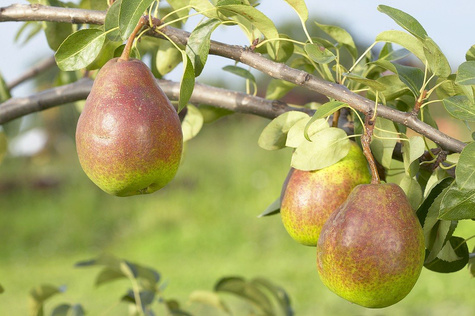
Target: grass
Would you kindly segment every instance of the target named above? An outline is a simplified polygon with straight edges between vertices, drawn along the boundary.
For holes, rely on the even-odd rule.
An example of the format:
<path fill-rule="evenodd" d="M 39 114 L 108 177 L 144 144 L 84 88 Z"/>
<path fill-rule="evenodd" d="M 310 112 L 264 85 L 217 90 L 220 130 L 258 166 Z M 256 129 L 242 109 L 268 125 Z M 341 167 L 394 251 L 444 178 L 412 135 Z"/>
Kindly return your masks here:
<path fill-rule="evenodd" d="M 73 268 L 75 262 L 108 253 L 156 268 L 168 284 L 164 296 L 185 302 L 189 294 L 196 289 L 211 290 L 215 282 L 223 276 L 237 275 L 249 278 L 260 276 L 268 278 L 288 291 L 297 315 L 475 315 L 474 286 L 466 269 L 453 274 L 443 275 L 424 270 L 413 291 L 402 302 L 382 310 L 365 309 L 351 304 L 339 298 L 324 287 L 318 277 L 315 265 L 315 249 L 298 245 L 286 233 L 278 216 L 258 219 L 257 215 L 279 196 L 282 183 L 287 173 L 290 159 L 290 151 L 267 152 L 257 146 L 258 135 L 268 121 L 252 117 L 236 115 L 205 127 L 198 137 L 187 144 L 185 158 L 177 176 L 168 187 L 151 195 L 123 198 L 109 196 L 97 189 L 85 176 L 79 166 L 72 141 L 65 142 L 59 155 L 49 155 L 31 160 L 7 158 L 0 168 L 0 181 L 3 185 L 0 194 L 0 239 L 0 282 L 6 291 L 0 297 L 0 315 L 27 315 L 28 290 L 39 284 L 67 285 L 68 291 L 52 300 L 52 305 L 61 302 L 82 303 L 89 315 L 97 315 L 111 308 L 109 315 L 122 315 L 123 307 L 113 305 L 129 285 L 123 281 L 94 289 L 93 283 L 98 269 Z M 38 178 L 57 179 L 60 184 L 51 188 L 31 189 L 31 183 Z M 460 235 L 467 237 L 474 229 L 473 222 L 464 221 L 459 227 Z"/>

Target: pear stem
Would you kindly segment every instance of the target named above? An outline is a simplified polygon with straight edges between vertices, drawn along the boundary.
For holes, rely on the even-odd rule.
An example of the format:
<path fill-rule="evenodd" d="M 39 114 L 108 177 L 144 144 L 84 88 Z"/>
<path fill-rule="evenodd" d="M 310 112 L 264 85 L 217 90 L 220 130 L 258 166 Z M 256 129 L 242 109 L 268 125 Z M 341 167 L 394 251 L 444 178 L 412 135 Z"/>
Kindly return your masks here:
<path fill-rule="evenodd" d="M 375 120 L 372 119 L 372 114 L 371 116 L 369 112 L 365 117 L 364 134 L 361 138 L 362 148 L 363 148 L 363 152 L 369 164 L 370 169 L 372 178 L 371 184 L 380 184 L 380 179 L 376 164 L 370 148 L 370 145 L 372 137 L 375 124 Z"/>
<path fill-rule="evenodd" d="M 134 29 L 129 37 L 122 53 L 118 61 L 127 61 L 129 60 L 130 54 L 134 40 L 137 35 L 144 25 L 146 25 L 147 19 L 145 16 L 142 16 L 139 21 L 137 25 Z"/>

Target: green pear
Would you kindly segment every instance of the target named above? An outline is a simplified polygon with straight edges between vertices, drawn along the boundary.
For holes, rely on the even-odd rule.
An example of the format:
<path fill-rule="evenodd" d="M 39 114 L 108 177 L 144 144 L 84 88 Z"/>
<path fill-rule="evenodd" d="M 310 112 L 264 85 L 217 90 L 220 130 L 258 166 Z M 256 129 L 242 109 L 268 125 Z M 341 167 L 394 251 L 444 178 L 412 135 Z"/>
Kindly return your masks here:
<path fill-rule="evenodd" d="M 304 171 L 296 169 L 291 169 L 283 186 L 281 197 L 281 216 L 284 227 L 292 238 L 303 245 L 316 246 L 322 226 L 326 221 L 332 212 L 338 208 L 346 199 L 354 187 L 360 184 L 369 183 L 371 179 L 366 159 L 363 154 L 362 151 L 356 143 L 352 142 L 348 155 L 338 162 L 326 168 L 314 171 Z"/>
<path fill-rule="evenodd" d="M 90 179 L 103 190 L 111 195 L 124 196 L 151 193 L 163 187 L 175 176 L 181 159 L 183 140 L 180 121 L 176 111 L 157 83 L 151 72 L 145 64 L 138 59 L 122 60 L 115 58 L 107 62 L 98 73 L 77 124 L 76 137 L 77 152 L 81 166 Z"/>
<path fill-rule="evenodd" d="M 411 291 L 419 276 L 424 262 L 425 252 L 423 231 L 418 219 L 403 190 L 397 184 L 364 184 L 356 187 L 351 193 L 346 201 L 334 212 L 323 226 L 317 246 L 317 267 L 321 280 L 330 290 L 349 301 L 365 307 L 376 308 L 386 307 L 396 303 L 401 300 Z"/>

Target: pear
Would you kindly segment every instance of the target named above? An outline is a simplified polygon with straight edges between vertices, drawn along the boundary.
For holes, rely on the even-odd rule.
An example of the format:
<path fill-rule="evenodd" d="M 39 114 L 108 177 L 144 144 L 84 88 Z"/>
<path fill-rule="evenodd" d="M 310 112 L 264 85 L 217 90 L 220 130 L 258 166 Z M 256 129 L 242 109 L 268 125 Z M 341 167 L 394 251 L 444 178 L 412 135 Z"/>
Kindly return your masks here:
<path fill-rule="evenodd" d="M 371 179 L 366 159 L 362 151 L 356 143 L 351 142 L 350 150 L 346 157 L 335 164 L 326 168 L 314 171 L 304 171 L 296 169 L 291 169 L 283 186 L 281 197 L 281 216 L 284 227 L 292 238 L 303 245 L 316 246 L 322 227 L 332 212 L 338 208 L 346 199 L 354 187 L 360 184 L 369 183 Z"/>
<path fill-rule="evenodd" d="M 163 187 L 175 176 L 181 159 L 183 139 L 180 121 L 176 111 L 157 83 L 150 70 L 142 61 L 135 59 L 124 60 L 115 58 L 107 62 L 98 73 L 77 124 L 76 137 L 76 145 L 80 164 L 89 178 L 104 191 L 112 195 L 123 196 L 151 193 Z"/>
<path fill-rule="evenodd" d="M 330 290 L 349 301 L 365 307 L 376 308 L 386 307 L 396 303 L 404 298 L 411 290 L 419 277 L 423 264 L 425 255 L 423 231 L 418 219 L 402 189 L 396 184 L 372 184 L 358 185 L 351 193 L 346 201 L 334 212 L 323 226 L 317 246 L 317 269 L 322 281 Z"/>

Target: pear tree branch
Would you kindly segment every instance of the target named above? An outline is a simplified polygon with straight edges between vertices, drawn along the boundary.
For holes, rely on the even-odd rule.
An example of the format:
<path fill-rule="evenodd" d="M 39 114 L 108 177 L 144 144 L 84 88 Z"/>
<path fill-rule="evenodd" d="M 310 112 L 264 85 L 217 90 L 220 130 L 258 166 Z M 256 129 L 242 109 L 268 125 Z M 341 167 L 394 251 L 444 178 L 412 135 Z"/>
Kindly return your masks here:
<path fill-rule="evenodd" d="M 256 69 L 274 78 L 284 80 L 296 84 L 334 99 L 341 101 L 362 112 L 368 113 L 374 109 L 374 102 L 349 90 L 345 86 L 323 80 L 303 71 L 270 60 L 259 54 L 240 46 L 224 44 L 220 42 L 212 41 L 210 47 L 210 53 L 240 62 Z M 104 24 L 105 12 L 70 8 L 51 7 L 39 5 L 16 5 L 0 8 L 0 22 L 7 21 L 43 21 L 77 23 Z M 402 124 L 432 140 L 444 149 L 450 152 L 461 152 L 466 144 L 443 133 L 418 119 L 409 113 L 399 111 L 378 103 L 377 115 L 395 122 Z M 178 44 L 186 45 L 190 33 L 185 31 L 167 26 L 159 30 Z M 161 38 L 160 34 L 151 30 L 146 34 Z"/>

